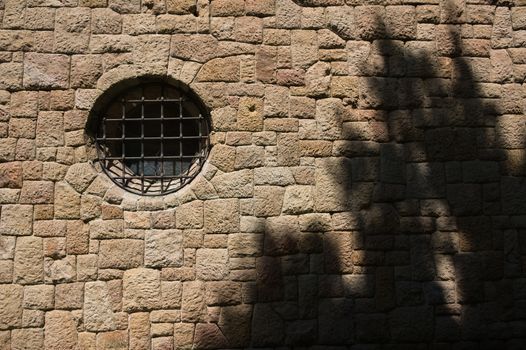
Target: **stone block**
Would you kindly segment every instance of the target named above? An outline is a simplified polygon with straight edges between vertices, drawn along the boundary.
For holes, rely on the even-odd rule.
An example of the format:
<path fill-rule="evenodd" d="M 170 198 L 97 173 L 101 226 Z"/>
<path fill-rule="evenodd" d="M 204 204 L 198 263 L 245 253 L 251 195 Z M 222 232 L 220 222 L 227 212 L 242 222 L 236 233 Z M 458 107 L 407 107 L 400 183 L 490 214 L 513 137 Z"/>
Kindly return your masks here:
<path fill-rule="evenodd" d="M 254 215 L 262 217 L 273 216 L 279 215 L 281 213 L 283 204 L 283 199 L 285 191 L 284 188 L 276 186 L 256 186 L 254 189 Z"/>
<path fill-rule="evenodd" d="M 0 63 L 0 88 L 3 89 L 10 89 L 8 90 L 20 89 L 22 86 L 24 71 L 24 65 L 20 63 L 16 62 L 10 62 L 6 63 Z"/>
<path fill-rule="evenodd" d="M 84 295 L 84 284 L 80 282 L 73 283 L 59 284 L 55 287 L 55 309 L 64 309 L 68 310 L 75 309 L 82 309 L 83 305 Z"/>
<path fill-rule="evenodd" d="M 129 270 L 124 273 L 123 282 L 123 309 L 127 311 L 139 311 L 156 309 L 160 307 L 161 290 L 160 277 L 160 272 L 156 270 L 144 268 L 138 268 Z"/>
<path fill-rule="evenodd" d="M 54 210 L 55 218 L 62 219 L 80 219 L 80 196 L 70 185 L 65 182 L 61 181 L 56 183 L 55 188 L 55 201 L 54 199 L 55 206 Z"/>
<path fill-rule="evenodd" d="M 204 215 L 205 221 L 204 226 L 206 231 L 212 233 L 222 233 L 237 232 L 239 229 L 239 219 L 238 215 L 239 211 L 239 201 L 236 199 L 220 199 L 216 200 L 206 201 L 204 205 Z"/>
<path fill-rule="evenodd" d="M 143 263 L 144 249 L 144 242 L 141 240 L 122 239 L 118 240 L 104 240 L 100 242 L 99 259 L 98 263 L 100 268 L 128 269 L 138 267 Z M 126 250 L 122 248 L 126 246 Z"/>
<path fill-rule="evenodd" d="M 239 81 L 240 75 L 240 61 L 239 57 L 228 57 L 226 58 L 216 58 L 209 61 L 203 65 L 196 78 L 200 82 L 216 82 L 221 81 L 234 82 Z"/>
<path fill-rule="evenodd" d="M 39 204 L 52 203 L 54 199 L 54 186 L 53 182 L 49 181 L 25 181 L 22 188 L 20 196 L 20 203 L 27 204 Z"/>
<path fill-rule="evenodd" d="M 203 201 L 191 201 L 193 202 L 186 203 L 180 206 L 176 210 L 176 227 L 180 229 L 194 229 L 203 227 Z"/>
<path fill-rule="evenodd" d="M 44 256 L 43 258 L 42 238 L 32 237 L 19 237 L 17 240 L 14 262 L 14 281 L 23 284 L 31 284 L 41 282 L 43 281 L 44 273 L 43 264 Z"/>
<path fill-rule="evenodd" d="M 221 280 L 227 277 L 229 272 L 228 269 L 228 251 L 225 249 L 206 249 L 202 248 L 197 250 L 196 259 L 196 267 L 197 277 L 202 280 Z"/>
<path fill-rule="evenodd" d="M 65 179 L 76 191 L 80 193 L 84 191 L 91 183 L 97 175 L 97 173 L 91 164 L 85 163 L 78 163 L 70 166 L 66 175 Z"/>
<path fill-rule="evenodd" d="M 176 230 L 150 230 L 145 233 L 145 243 L 144 264 L 148 267 L 165 267 L 182 266 L 183 262 L 183 235 L 182 231 Z"/>
<path fill-rule="evenodd" d="M 24 235 L 31 235 L 32 231 L 33 207 L 29 205 L 4 205 L 2 208 L 0 220 L 0 229 L 3 234 L 8 235 L 15 235 L 19 236 Z"/>
<path fill-rule="evenodd" d="M 22 324 L 22 312 L 23 290 L 22 286 L 10 284 L 2 284 L 0 287 L 0 330 L 6 330 L 11 328 L 20 327 Z"/>
<path fill-rule="evenodd" d="M 128 349 L 128 335 L 126 331 L 113 331 L 107 332 L 97 334 L 96 343 L 97 349 L 107 349 L 124 350 Z"/>
<path fill-rule="evenodd" d="M 55 112 L 43 111 L 39 112 L 36 129 L 36 146 L 41 147 L 45 147 L 64 146 L 64 138 L 63 115 L 61 112 Z"/>
<path fill-rule="evenodd" d="M 115 316 L 112 310 L 110 295 L 110 291 L 106 282 L 99 281 L 95 282 L 87 282 L 85 285 L 84 292 L 83 319 L 86 330 L 96 332 L 114 330 L 116 326 Z"/>
<path fill-rule="evenodd" d="M 231 172 L 214 176 L 211 182 L 215 189 L 219 197 L 230 198 L 240 198 L 252 196 L 253 190 L 253 173 L 249 170 L 240 170 L 242 171 Z"/>
<path fill-rule="evenodd" d="M 24 86 L 29 88 L 50 89 L 59 89 L 68 88 L 69 82 L 69 68 L 70 60 L 67 55 L 36 53 L 28 53 L 25 55 L 24 66 Z"/>
<path fill-rule="evenodd" d="M 54 285 L 35 285 L 33 286 L 26 286 L 24 289 L 24 300 L 23 305 L 25 309 L 30 309 L 49 310 L 53 309 L 54 305 Z"/>
<path fill-rule="evenodd" d="M 314 186 L 288 186 L 285 191 L 282 212 L 288 214 L 300 214 L 312 211 L 314 207 Z"/>
<path fill-rule="evenodd" d="M 39 350 L 44 348 L 44 333 L 42 329 L 34 328 L 26 328 L 24 329 L 15 329 L 12 331 L 12 335 L 11 350 Z"/>
<path fill-rule="evenodd" d="M 150 344 L 150 325 L 149 314 L 145 312 L 140 312 L 136 313 L 130 314 L 129 321 L 129 343 L 130 349 L 137 350 L 142 349 L 149 348 Z"/>
<path fill-rule="evenodd" d="M 44 342 L 45 348 L 66 349 L 73 349 L 77 346 L 78 335 L 76 327 L 76 323 L 72 314 L 67 311 L 51 311 L 46 313 L 44 330 L 45 334 L 45 338 Z"/>
<path fill-rule="evenodd" d="M 181 317 L 183 322 L 197 322 L 203 319 L 206 313 L 205 294 L 205 286 L 203 282 L 199 281 L 191 281 L 183 283 L 183 292 L 182 296 Z"/>

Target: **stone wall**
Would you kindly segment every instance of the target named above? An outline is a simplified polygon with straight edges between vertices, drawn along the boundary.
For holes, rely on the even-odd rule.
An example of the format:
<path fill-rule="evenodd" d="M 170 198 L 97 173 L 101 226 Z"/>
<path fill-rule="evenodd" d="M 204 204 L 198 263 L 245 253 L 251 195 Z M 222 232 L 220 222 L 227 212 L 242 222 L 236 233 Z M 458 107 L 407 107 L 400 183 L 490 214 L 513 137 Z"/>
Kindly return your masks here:
<path fill-rule="evenodd" d="M 0 0 L 0 349 L 216 349 L 220 348 L 411 349 L 523 349 L 526 345 L 526 86 L 526 2 L 522 0 L 196 0 Z M 180 192 L 162 197 L 140 197 L 120 190 L 100 171 L 86 125 L 92 107 L 103 93 L 122 80 L 151 75 L 171 77 L 193 88 L 210 108 L 213 128 L 211 156 L 201 174 Z"/>

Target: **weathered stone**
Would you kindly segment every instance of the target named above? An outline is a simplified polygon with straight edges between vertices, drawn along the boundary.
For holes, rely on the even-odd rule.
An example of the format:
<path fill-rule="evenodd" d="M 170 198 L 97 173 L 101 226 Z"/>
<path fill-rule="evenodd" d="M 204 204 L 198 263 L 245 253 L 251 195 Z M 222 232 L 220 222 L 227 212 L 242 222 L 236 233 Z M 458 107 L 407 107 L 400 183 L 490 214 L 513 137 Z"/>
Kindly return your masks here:
<path fill-rule="evenodd" d="M 160 307 L 160 291 L 160 272 L 157 270 L 142 268 L 138 268 L 125 271 L 123 279 L 123 308 L 127 311 L 138 311 L 155 309 Z"/>
<path fill-rule="evenodd" d="M 254 216 L 273 216 L 281 214 L 282 208 L 283 198 L 285 190 L 281 187 L 275 186 L 256 186 L 254 190 Z"/>
<path fill-rule="evenodd" d="M 48 89 L 67 88 L 69 83 L 69 57 L 65 55 L 36 53 L 29 53 L 25 55 L 24 66 L 24 86 L 31 88 L 44 88 Z"/>
<path fill-rule="evenodd" d="M 53 309 L 54 303 L 54 287 L 51 285 L 36 285 L 32 286 L 26 286 L 24 289 L 24 302 L 23 304 L 25 309 L 35 309 L 48 310 Z"/>
<path fill-rule="evenodd" d="M 255 346 L 279 346 L 283 341 L 285 335 L 284 332 L 284 322 L 278 314 L 271 308 L 269 304 L 256 304 L 252 321 L 252 328 L 253 330 L 252 341 Z"/>
<path fill-rule="evenodd" d="M 44 277 L 43 260 L 42 238 L 32 237 L 19 237 L 17 240 L 14 262 L 14 281 L 23 284 L 30 284 L 40 282 L 42 282 Z"/>
<path fill-rule="evenodd" d="M 210 61 L 204 64 L 196 77 L 197 81 L 204 82 L 226 81 L 231 82 L 239 81 L 240 71 L 240 62 L 239 57 L 228 57 L 226 58 L 217 58 Z"/>
<path fill-rule="evenodd" d="M 129 320 L 129 343 L 130 349 L 136 350 L 148 348 L 150 344 L 150 322 L 148 313 L 131 313 Z"/>
<path fill-rule="evenodd" d="M 276 217 L 271 217 L 266 219 L 264 248 L 266 255 L 280 255 L 293 254 L 298 252 L 298 241 L 297 237 L 299 234 L 299 228 L 297 218 L 293 216 L 280 216 Z"/>
<path fill-rule="evenodd" d="M 93 180 L 97 175 L 96 171 L 90 164 L 86 163 L 80 163 L 72 165 L 69 169 L 67 173 L 65 179 L 77 192 L 81 193 L 90 185 Z"/>
<path fill-rule="evenodd" d="M 203 349 L 210 349 L 223 348 L 228 346 L 228 342 L 219 328 L 216 324 L 210 323 L 197 323 L 195 331 L 195 339 L 196 347 Z"/>
<path fill-rule="evenodd" d="M 120 240 L 103 240 L 100 244 L 99 259 L 98 263 L 100 268 L 107 268 L 126 269 L 138 267 L 143 263 L 144 247 L 144 242 L 140 240 L 122 239 Z M 125 251 L 122 247 L 126 247 Z"/>
<path fill-rule="evenodd" d="M 55 309 L 80 309 L 83 307 L 84 293 L 84 284 L 79 282 L 75 283 L 58 284 L 55 289 Z"/>
<path fill-rule="evenodd" d="M 286 188 L 284 197 L 283 206 L 283 213 L 290 214 L 299 214 L 308 212 L 313 210 L 314 206 L 314 188 L 311 186 L 290 186 Z"/>
<path fill-rule="evenodd" d="M 11 261 L 14 257 L 15 247 L 16 238 L 8 236 L 0 235 L 0 260 L 5 260 L 10 259 Z"/>
<path fill-rule="evenodd" d="M 22 286 L 11 284 L 2 284 L 0 287 L 0 329 L 4 330 L 16 327 L 20 327 L 22 323 L 22 310 L 23 290 Z"/>
<path fill-rule="evenodd" d="M 22 164 L 18 162 L 11 162 L 9 163 L 4 163 L 0 164 L 0 187 L 5 188 L 22 188 Z"/>
<path fill-rule="evenodd" d="M 193 202 L 183 204 L 176 209 L 176 227 L 180 229 L 188 229 L 203 228 L 203 201 L 191 201 Z"/>
<path fill-rule="evenodd" d="M 111 307 L 110 294 L 107 284 L 101 281 L 89 282 L 85 284 L 84 293 L 84 302 L 83 313 L 84 317 L 83 320 L 86 330 L 94 332 L 114 330 L 116 326 L 115 317 Z"/>
<path fill-rule="evenodd" d="M 182 310 L 181 318 L 183 322 L 197 322 L 201 320 L 206 313 L 205 296 L 205 287 L 202 281 L 191 281 L 189 282 L 183 282 L 183 290 L 181 312 Z"/>
<path fill-rule="evenodd" d="M 44 333 L 42 329 L 34 328 L 27 328 L 25 329 L 14 329 L 12 332 L 12 336 L 11 349 L 16 350 L 38 350 L 44 348 Z"/>
<path fill-rule="evenodd" d="M 54 199 L 55 207 L 55 217 L 61 219 L 80 219 L 80 196 L 70 185 L 65 182 L 58 182 L 55 186 L 55 201 Z"/>
<path fill-rule="evenodd" d="M 61 146 L 64 144 L 63 121 L 63 117 L 62 113 L 58 112 L 45 112 L 40 112 L 37 120 L 36 139 L 36 145 L 42 147 L 57 146 Z"/>
<path fill-rule="evenodd" d="M 46 258 L 44 262 L 44 269 L 45 281 L 48 283 L 52 282 L 55 283 L 71 282 L 75 280 L 76 274 L 76 264 L 74 256 L 67 256 L 63 258 L 55 260 L 55 259 Z"/>
<path fill-rule="evenodd" d="M 44 344 L 46 348 L 51 348 L 63 350 L 76 348 L 78 336 L 75 321 L 71 313 L 67 311 L 51 311 L 46 313 L 45 324 L 45 337 Z"/>
<path fill-rule="evenodd" d="M 196 265 L 197 277 L 202 280 L 220 280 L 224 278 L 228 275 L 228 253 L 226 249 L 198 249 L 196 256 Z"/>
<path fill-rule="evenodd" d="M 54 186 L 53 182 L 47 181 L 25 181 L 20 195 L 20 202 L 22 203 L 35 204 L 52 203 L 54 198 Z"/>
<path fill-rule="evenodd" d="M 113 331 L 107 332 L 97 334 L 97 338 L 96 342 L 97 346 L 97 349 L 107 349 L 124 350 L 128 349 L 128 335 L 126 331 Z"/>
<path fill-rule="evenodd" d="M 0 230 L 3 234 L 8 235 L 14 235 L 18 236 L 25 235 L 31 235 L 32 229 L 33 207 L 29 205 L 3 205 L 2 208 L 0 220 Z"/>
<path fill-rule="evenodd" d="M 211 181 L 211 183 L 214 187 L 219 197 L 224 197 L 228 198 L 237 197 L 241 198 L 244 197 L 251 197 L 253 189 L 252 182 L 253 177 L 252 175 L 252 171 L 248 170 L 242 170 L 234 172 L 227 173 L 215 176 Z"/>
<path fill-rule="evenodd" d="M 151 230 L 145 233 L 145 245 L 144 262 L 145 266 L 152 267 L 182 266 L 183 262 L 183 248 L 182 250 L 183 235 L 181 231 L 175 230 Z"/>
<path fill-rule="evenodd" d="M 211 233 L 222 233 L 237 232 L 239 229 L 239 217 L 235 214 L 239 212 L 239 203 L 237 199 L 222 199 L 218 200 L 214 200 L 206 201 L 204 206 L 205 230 Z"/>

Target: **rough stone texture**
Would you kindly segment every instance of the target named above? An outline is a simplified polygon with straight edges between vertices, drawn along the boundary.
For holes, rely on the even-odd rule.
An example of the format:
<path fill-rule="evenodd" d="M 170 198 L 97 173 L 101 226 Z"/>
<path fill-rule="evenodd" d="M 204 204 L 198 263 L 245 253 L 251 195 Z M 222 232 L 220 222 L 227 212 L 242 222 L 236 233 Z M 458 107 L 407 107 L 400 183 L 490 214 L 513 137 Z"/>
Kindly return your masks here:
<path fill-rule="evenodd" d="M 20 327 L 22 324 L 22 309 L 23 291 L 23 287 L 16 285 L 8 285 L 2 284 L 0 287 L 0 329 L 4 330 L 16 327 Z"/>
<path fill-rule="evenodd" d="M 75 349 L 77 344 L 77 331 L 75 321 L 71 313 L 67 311 L 51 311 L 45 314 L 46 316 L 44 332 L 45 336 L 44 344 L 47 349 L 53 347 L 57 349 Z"/>
<path fill-rule="evenodd" d="M 158 270 L 139 268 L 126 271 L 123 278 L 123 308 L 128 311 L 133 311 L 150 310 L 159 307 L 160 303 L 160 274 Z"/>
<path fill-rule="evenodd" d="M 526 2 L 522 0 L 485 2 L 472 0 L 404 1 L 312 0 L 0 0 L 0 325 L 0 349 L 217 349 L 266 348 L 287 349 L 524 348 L 526 174 L 525 157 Z M 113 184 L 102 171 L 93 142 L 97 120 L 106 99 L 143 77 L 162 77 L 198 94 L 211 115 L 210 155 L 200 174 L 177 193 L 153 198 L 134 195 Z"/>
<path fill-rule="evenodd" d="M 83 308 L 84 312 L 83 317 L 83 321 L 87 330 L 96 332 L 99 331 L 107 331 L 115 329 L 116 325 L 115 320 L 115 316 L 112 310 L 111 304 L 110 293 L 107 283 L 100 281 L 98 282 L 89 282 L 85 284 L 84 297 L 84 303 Z"/>

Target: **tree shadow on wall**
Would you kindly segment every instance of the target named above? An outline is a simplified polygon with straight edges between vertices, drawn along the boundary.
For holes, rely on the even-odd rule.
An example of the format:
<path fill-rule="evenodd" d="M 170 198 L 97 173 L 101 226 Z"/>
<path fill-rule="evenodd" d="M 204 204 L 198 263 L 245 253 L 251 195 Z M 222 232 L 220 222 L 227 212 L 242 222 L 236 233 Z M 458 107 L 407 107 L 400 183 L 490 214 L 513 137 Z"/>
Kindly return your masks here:
<path fill-rule="evenodd" d="M 321 214 L 296 218 L 288 216 L 268 218 L 262 256 L 256 258 L 257 275 L 252 308 L 225 308 L 219 326 L 230 344 L 224 347 L 344 349 L 356 344 L 385 349 L 394 344 L 407 349 L 426 349 L 428 344 L 435 343 L 467 349 L 523 348 L 526 343 L 525 261 L 526 247 L 526 204 L 525 161 L 522 156 L 525 140 L 515 138 L 520 132 L 513 133 L 513 123 L 524 123 L 521 118 L 507 115 L 523 113 L 517 85 L 504 79 L 501 85 L 484 83 L 493 79 L 485 61 L 471 57 L 460 38 L 459 25 L 441 26 L 447 44 L 436 53 L 434 40 L 420 47 L 413 47 L 400 41 L 388 39 L 382 18 L 378 18 L 379 33 L 371 46 L 372 54 L 362 68 L 360 95 L 346 100 L 347 105 L 336 107 L 343 139 L 334 142 L 334 158 L 316 159 L 316 181 L 334 189 L 320 194 Z M 331 206 L 348 208 L 345 212 L 336 212 Z"/>

